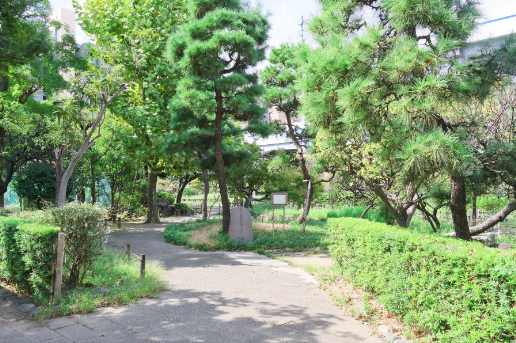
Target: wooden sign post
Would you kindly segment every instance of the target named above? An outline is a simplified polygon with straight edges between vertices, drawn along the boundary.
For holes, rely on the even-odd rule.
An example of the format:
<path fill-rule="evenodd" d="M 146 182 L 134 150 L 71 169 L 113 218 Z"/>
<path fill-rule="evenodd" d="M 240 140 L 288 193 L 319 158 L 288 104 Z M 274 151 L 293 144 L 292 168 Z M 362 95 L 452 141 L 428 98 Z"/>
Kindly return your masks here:
<path fill-rule="evenodd" d="M 274 208 L 277 206 L 281 206 L 283 207 L 284 227 L 284 231 L 286 227 L 285 218 L 285 207 L 288 203 L 288 193 L 286 192 L 272 192 L 271 195 L 271 203 L 273 210 L 273 237 L 274 235 Z"/>

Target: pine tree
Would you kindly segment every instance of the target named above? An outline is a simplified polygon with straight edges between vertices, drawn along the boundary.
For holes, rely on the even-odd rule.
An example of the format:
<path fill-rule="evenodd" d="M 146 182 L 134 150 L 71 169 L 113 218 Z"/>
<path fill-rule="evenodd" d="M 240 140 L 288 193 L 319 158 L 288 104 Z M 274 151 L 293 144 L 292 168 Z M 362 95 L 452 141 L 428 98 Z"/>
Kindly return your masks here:
<path fill-rule="evenodd" d="M 388 0 L 384 1 L 357 0 L 321 0 L 323 10 L 320 17 L 314 18 L 310 27 L 321 47 L 308 54 L 301 81 L 303 91 L 302 110 L 313 126 L 326 132 L 326 141 L 334 140 L 332 147 L 338 151 L 327 158 L 333 158 L 340 152 L 346 169 L 366 184 L 375 192 L 394 216 L 398 225 L 407 227 L 416 204 L 423 199 L 420 188 L 438 172 L 448 173 L 452 191 L 450 205 L 457 236 L 466 239 L 470 238 L 466 217 L 464 175 L 471 152 L 460 138 L 443 110 L 455 101 L 466 102 L 474 98 L 482 99 L 488 94 L 493 83 L 499 81 L 504 73 L 513 72 L 512 58 L 515 47 L 510 44 L 469 61 L 457 54 L 470 36 L 480 15 L 476 1 L 441 0 L 423 1 Z"/>
<path fill-rule="evenodd" d="M 179 83 L 176 97 L 171 101 L 172 125 L 177 130 L 186 130 L 186 138 L 200 135 L 210 139 L 214 147 L 223 212 L 223 230 L 229 232 L 230 207 L 225 176 L 225 164 L 223 154 L 223 140 L 233 134 L 245 130 L 240 127 L 230 130 L 223 129 L 232 125 L 231 121 L 246 122 L 245 131 L 264 135 L 269 133 L 269 128 L 263 121 L 264 109 L 256 102 L 264 89 L 259 85 L 257 74 L 249 71 L 264 59 L 269 25 L 265 17 L 261 15 L 259 9 L 246 8 L 237 0 L 193 0 L 188 3 L 189 22 L 181 27 L 179 31 L 169 38 L 168 53 L 169 60 L 181 70 L 183 78 Z"/>

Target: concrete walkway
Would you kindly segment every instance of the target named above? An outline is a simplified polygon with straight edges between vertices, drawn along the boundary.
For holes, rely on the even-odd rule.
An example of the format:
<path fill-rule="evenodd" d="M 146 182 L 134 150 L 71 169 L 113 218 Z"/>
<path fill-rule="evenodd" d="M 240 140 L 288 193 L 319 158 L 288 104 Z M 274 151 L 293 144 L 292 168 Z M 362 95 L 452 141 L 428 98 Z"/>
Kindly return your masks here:
<path fill-rule="evenodd" d="M 141 225 L 137 228 L 115 231 L 110 235 L 109 244 L 117 246 L 122 251 L 126 244 L 131 244 L 132 253 L 145 254 L 147 259 L 161 260 L 167 270 L 165 277 L 170 290 L 162 293 L 155 299 L 143 299 L 137 304 L 116 308 L 104 308 L 90 314 L 59 318 L 48 321 L 44 327 L 25 317 L 0 317 L 0 342 L 210 342 L 347 342 L 384 342 L 372 334 L 368 326 L 352 318 L 343 316 L 343 312 L 333 305 L 330 296 L 319 288 L 316 280 L 300 268 L 291 266 L 284 262 L 245 252 L 226 253 L 220 252 L 201 252 L 165 243 L 163 239 L 163 225 Z"/>

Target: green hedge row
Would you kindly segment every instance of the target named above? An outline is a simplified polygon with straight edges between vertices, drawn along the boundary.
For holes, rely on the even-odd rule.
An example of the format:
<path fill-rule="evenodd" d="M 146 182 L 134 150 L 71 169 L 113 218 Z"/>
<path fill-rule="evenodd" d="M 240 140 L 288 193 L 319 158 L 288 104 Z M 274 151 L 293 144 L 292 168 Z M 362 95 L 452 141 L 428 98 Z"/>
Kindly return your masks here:
<path fill-rule="evenodd" d="M 360 219 L 328 219 L 332 243 L 330 248 L 333 256 L 341 266 L 343 275 L 354 284 L 376 295 L 377 299 L 390 311 L 399 315 L 408 326 L 431 334 L 434 340 L 441 342 L 514 342 L 516 338 L 516 256 L 515 250 L 509 251 L 488 248 L 476 242 L 466 242 L 452 238 L 416 233 L 409 230 Z"/>
<path fill-rule="evenodd" d="M 25 221 L 21 219 L 13 218 L 0 217 L 0 278 L 8 283 L 17 285 L 19 290 L 23 290 L 33 295 L 35 301 L 40 302 L 48 297 L 52 274 L 51 267 L 55 259 L 53 255 L 53 245 L 57 243 L 57 238 L 60 228 L 42 223 Z"/>

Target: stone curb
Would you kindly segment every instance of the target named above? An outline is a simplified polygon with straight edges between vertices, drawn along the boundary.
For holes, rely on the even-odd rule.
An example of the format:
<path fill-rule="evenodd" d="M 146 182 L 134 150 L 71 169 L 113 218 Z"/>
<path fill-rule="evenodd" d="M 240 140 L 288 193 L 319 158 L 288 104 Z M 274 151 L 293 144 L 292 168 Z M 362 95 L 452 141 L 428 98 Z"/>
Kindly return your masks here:
<path fill-rule="evenodd" d="M 411 343 L 411 341 L 403 339 L 393 333 L 392 332 L 388 326 L 384 325 L 380 325 L 377 330 L 384 335 L 387 341 L 387 342 L 394 343 Z"/>
<path fill-rule="evenodd" d="M 38 313 L 43 312 L 41 308 L 36 307 L 31 299 L 23 298 L 18 297 L 15 293 L 10 293 L 6 290 L 0 288 L 0 300 L 4 301 L 8 303 L 12 306 L 18 309 L 19 311 L 27 313 L 31 316 L 33 316 Z"/>

